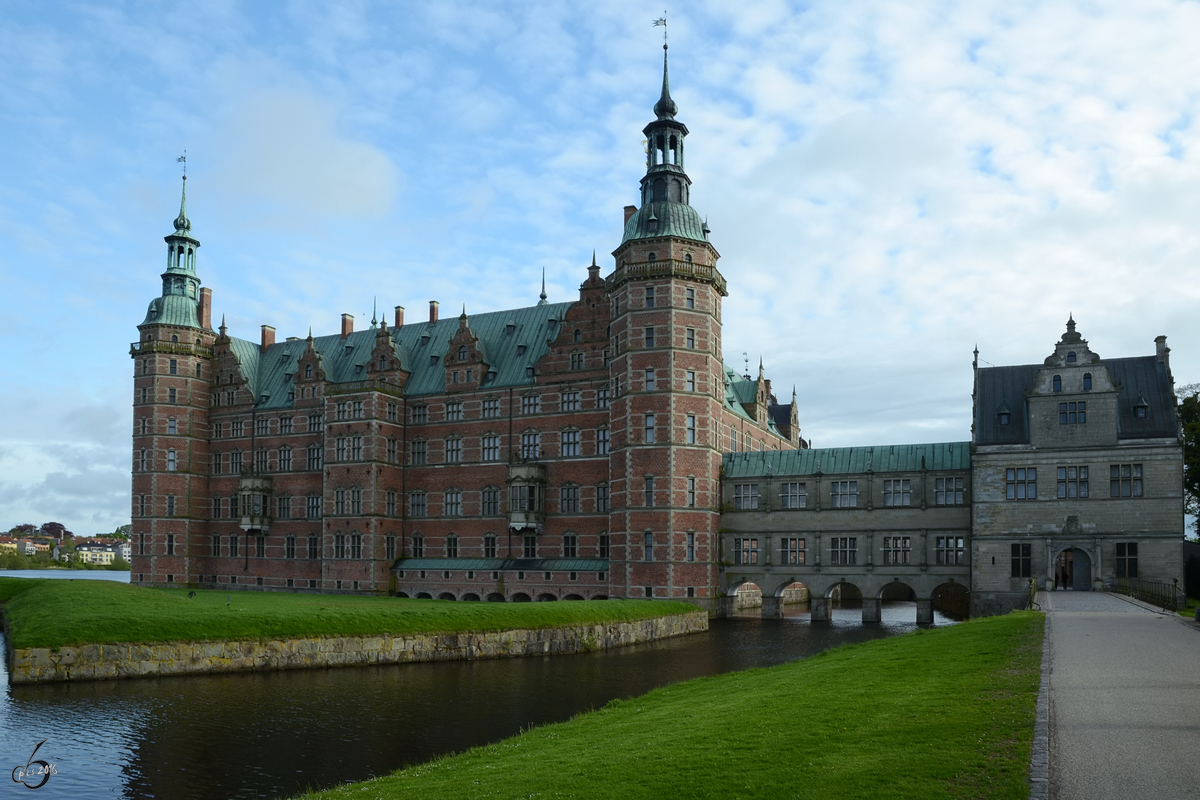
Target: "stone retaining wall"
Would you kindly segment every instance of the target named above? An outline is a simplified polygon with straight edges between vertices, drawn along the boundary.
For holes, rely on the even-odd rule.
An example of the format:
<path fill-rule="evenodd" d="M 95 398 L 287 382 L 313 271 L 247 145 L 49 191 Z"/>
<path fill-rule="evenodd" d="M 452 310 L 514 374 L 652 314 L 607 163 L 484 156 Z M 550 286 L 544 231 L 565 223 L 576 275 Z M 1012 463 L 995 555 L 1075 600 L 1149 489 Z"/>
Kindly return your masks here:
<path fill-rule="evenodd" d="M 14 684 L 245 671 L 297 669 L 512 657 L 572 653 L 616 647 L 708 630 L 707 613 L 700 611 L 640 621 L 599 623 L 547 629 L 355 637 L 329 637 L 279 640 L 182 642 L 153 644 L 109 644 L 9 650 L 9 681 Z"/>

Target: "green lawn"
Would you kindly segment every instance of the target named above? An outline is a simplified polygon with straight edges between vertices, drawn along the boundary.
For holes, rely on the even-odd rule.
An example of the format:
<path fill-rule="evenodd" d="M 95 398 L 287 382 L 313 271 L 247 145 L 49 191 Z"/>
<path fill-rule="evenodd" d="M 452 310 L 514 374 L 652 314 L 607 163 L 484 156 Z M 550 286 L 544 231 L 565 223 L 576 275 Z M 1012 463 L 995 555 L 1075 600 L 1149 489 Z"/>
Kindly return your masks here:
<path fill-rule="evenodd" d="M 0 578 L 0 599 L 11 628 L 14 648 L 47 647 L 92 643 L 249 639 L 349 635 L 366 635 L 546 628 L 581 623 L 637 620 L 697 610 L 682 602 L 630 600 L 534 603 L 472 603 L 354 596 L 235 591 L 229 592 L 200 590 L 189 600 L 187 589 L 148 589 L 110 581 Z"/>
<path fill-rule="evenodd" d="M 625 798 L 881 798 L 1027 798 L 1029 762 L 1040 668 L 1043 614 L 1021 612 L 839 649 L 779 667 L 735 673 L 678 684 L 497 743 L 369 781 L 309 796 L 324 798 L 524 798 L 528 797 Z"/>

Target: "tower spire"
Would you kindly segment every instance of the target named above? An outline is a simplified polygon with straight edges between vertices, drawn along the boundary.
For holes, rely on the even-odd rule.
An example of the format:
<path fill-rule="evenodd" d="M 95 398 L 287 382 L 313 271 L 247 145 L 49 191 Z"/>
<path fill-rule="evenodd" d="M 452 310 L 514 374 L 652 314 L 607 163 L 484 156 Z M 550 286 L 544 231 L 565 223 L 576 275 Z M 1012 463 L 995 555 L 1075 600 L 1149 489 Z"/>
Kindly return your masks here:
<path fill-rule="evenodd" d="M 543 305 L 547 304 L 547 294 L 545 288 L 545 269 L 543 266 L 542 271 L 541 291 L 539 297 L 540 299 L 538 305 Z"/>
<path fill-rule="evenodd" d="M 661 94 L 653 109 L 658 120 L 674 119 L 678 111 L 677 104 L 672 100 L 669 90 L 668 63 L 668 45 L 663 43 L 664 57 L 663 76 Z"/>

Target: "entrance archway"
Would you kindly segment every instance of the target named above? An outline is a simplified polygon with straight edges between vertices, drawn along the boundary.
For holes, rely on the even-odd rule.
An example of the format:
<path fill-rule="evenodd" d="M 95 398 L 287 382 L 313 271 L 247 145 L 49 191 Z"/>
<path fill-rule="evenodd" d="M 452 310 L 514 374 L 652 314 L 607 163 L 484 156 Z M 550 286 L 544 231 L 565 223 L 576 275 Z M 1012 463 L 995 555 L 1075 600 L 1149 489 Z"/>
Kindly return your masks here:
<path fill-rule="evenodd" d="M 1061 550 L 1055 558 L 1054 571 L 1055 587 L 1080 591 L 1090 591 L 1092 588 L 1091 559 L 1086 551 L 1076 547 Z"/>
<path fill-rule="evenodd" d="M 968 589 L 964 584 L 948 582 L 940 585 L 933 590 L 931 597 L 932 609 L 937 611 L 952 619 L 961 621 L 967 619 L 969 615 L 970 598 Z"/>

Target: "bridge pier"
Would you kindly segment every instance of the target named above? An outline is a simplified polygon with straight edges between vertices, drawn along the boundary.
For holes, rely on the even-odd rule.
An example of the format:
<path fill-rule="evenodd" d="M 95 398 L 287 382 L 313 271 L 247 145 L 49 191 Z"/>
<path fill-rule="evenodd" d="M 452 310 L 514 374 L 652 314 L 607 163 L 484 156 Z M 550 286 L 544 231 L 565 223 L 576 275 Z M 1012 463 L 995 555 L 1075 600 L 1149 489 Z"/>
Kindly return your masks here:
<path fill-rule="evenodd" d="M 933 624 L 933 618 L 932 601 L 928 599 L 916 599 L 917 624 Z"/>
<path fill-rule="evenodd" d="M 830 611 L 830 599 L 821 597 L 823 598 L 811 598 L 810 604 L 811 614 L 811 622 L 828 622 L 831 620 Z"/>
<path fill-rule="evenodd" d="M 763 595 L 762 599 L 761 614 L 761 619 L 783 619 L 783 615 L 782 598 Z"/>
<path fill-rule="evenodd" d="M 877 598 L 863 598 L 862 623 L 881 623 L 881 607 L 882 601 Z"/>
<path fill-rule="evenodd" d="M 722 618 L 730 617 L 734 615 L 736 599 L 736 595 L 717 597 L 717 617 Z"/>

